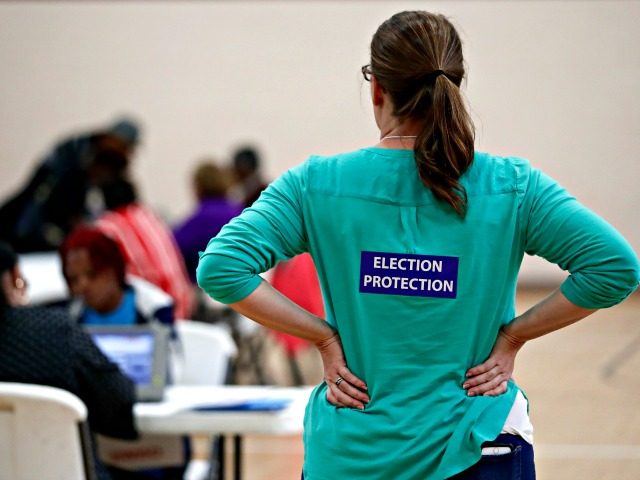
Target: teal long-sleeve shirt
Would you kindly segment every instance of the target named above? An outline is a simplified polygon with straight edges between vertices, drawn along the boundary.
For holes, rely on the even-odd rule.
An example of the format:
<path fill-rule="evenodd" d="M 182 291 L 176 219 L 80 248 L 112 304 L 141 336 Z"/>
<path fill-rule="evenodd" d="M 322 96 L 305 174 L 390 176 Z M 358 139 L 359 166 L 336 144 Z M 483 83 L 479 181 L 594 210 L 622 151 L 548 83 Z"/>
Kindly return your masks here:
<path fill-rule="evenodd" d="M 262 281 L 259 275 L 281 261 L 308 250 L 316 263 L 325 303 L 326 319 L 341 335 L 347 363 L 353 372 L 367 383 L 371 400 L 363 411 L 335 407 L 326 401 L 326 384 L 316 386 L 305 415 L 305 480 L 333 480 L 337 478 L 417 480 L 445 479 L 477 462 L 482 442 L 498 436 L 519 388 L 510 381 L 507 392 L 497 397 L 467 397 L 462 387 L 465 370 L 487 359 L 500 327 L 513 320 L 516 277 L 524 253 L 542 256 L 570 273 L 560 288 L 569 301 L 586 308 L 603 308 L 619 303 L 638 286 L 639 266 L 634 251 L 616 230 L 573 198 L 553 180 L 519 158 L 503 158 L 477 152 L 472 165 L 460 180 L 468 195 L 468 209 L 465 218 L 458 217 L 449 206 L 435 199 L 419 180 L 412 151 L 373 148 L 327 157 L 314 157 L 275 180 L 255 204 L 227 225 L 208 245 L 197 270 L 198 283 L 210 296 L 224 303 L 235 303 L 250 294 Z"/>

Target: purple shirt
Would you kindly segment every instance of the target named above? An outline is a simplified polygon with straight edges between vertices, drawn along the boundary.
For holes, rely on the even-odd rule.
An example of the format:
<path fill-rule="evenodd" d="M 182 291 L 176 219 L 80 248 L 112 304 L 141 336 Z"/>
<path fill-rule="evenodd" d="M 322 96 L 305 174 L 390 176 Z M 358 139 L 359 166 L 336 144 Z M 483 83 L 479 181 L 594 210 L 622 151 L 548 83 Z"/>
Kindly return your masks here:
<path fill-rule="evenodd" d="M 198 251 L 204 251 L 210 239 L 219 233 L 222 227 L 233 218 L 241 213 L 243 207 L 224 198 L 208 198 L 201 201 L 195 212 L 182 223 L 176 226 L 173 231 L 175 238 L 184 258 L 188 273 L 192 281 L 195 282 L 195 272 L 199 260 Z"/>

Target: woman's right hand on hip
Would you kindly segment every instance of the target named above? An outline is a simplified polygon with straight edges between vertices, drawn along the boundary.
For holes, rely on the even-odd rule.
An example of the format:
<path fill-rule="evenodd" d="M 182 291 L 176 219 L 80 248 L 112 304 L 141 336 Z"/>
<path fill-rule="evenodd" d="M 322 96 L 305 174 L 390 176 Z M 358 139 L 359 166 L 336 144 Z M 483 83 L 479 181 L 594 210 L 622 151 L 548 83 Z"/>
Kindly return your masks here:
<path fill-rule="evenodd" d="M 368 394 L 366 393 L 367 387 L 365 383 L 351 372 L 347 367 L 341 341 L 339 336 L 336 332 L 334 335 L 315 344 L 322 357 L 324 372 L 324 380 L 327 385 L 327 400 L 332 404 L 338 407 L 345 407 L 363 410 L 365 405 L 370 400 Z"/>

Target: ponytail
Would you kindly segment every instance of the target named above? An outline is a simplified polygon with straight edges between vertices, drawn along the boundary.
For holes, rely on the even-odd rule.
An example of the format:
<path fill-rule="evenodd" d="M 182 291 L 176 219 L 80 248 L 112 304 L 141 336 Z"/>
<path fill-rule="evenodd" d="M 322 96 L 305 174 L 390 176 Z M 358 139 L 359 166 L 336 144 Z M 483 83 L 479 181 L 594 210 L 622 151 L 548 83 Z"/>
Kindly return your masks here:
<path fill-rule="evenodd" d="M 423 123 L 424 127 L 417 137 L 414 148 L 416 163 L 420 178 L 438 200 L 448 203 L 462 218 L 466 214 L 467 194 L 459 180 L 472 163 L 474 155 L 474 127 L 466 108 L 459 88 L 465 73 L 460 37 L 454 27 L 444 16 L 422 11 L 408 11 L 396 14 L 382 24 L 378 29 L 371 42 L 371 71 L 385 91 L 391 96 L 394 106 L 394 114 L 400 119 L 412 118 Z"/>
<path fill-rule="evenodd" d="M 432 101 L 429 115 L 424 127 L 416 139 L 414 151 L 416 163 L 421 181 L 428 187 L 436 198 L 447 203 L 463 218 L 466 212 L 467 196 L 464 187 L 460 184 L 459 179 L 472 163 L 474 155 L 474 129 L 472 121 L 466 109 L 459 87 L 444 74 L 437 77 L 432 87 Z"/>

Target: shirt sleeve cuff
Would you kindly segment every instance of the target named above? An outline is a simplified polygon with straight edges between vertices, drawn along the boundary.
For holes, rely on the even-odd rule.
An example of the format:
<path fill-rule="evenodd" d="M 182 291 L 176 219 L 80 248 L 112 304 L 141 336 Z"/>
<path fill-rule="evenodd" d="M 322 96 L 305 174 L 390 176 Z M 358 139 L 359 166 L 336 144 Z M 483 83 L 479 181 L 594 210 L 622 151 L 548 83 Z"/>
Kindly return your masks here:
<path fill-rule="evenodd" d="M 616 295 L 611 294 L 607 295 L 600 295 L 600 298 L 594 298 L 594 295 L 585 294 L 583 290 L 579 287 L 570 275 L 560 286 L 560 290 L 565 297 L 573 304 L 586 309 L 595 309 L 608 308 L 618 304 L 630 295 L 635 290 L 636 286 L 630 289 L 626 289 L 617 293 Z"/>
<path fill-rule="evenodd" d="M 251 294 L 262 283 L 263 279 L 259 275 L 255 275 L 248 280 L 242 286 L 231 293 L 222 296 L 212 295 L 216 300 L 224 304 L 230 304 L 235 303 L 242 300 Z"/>

